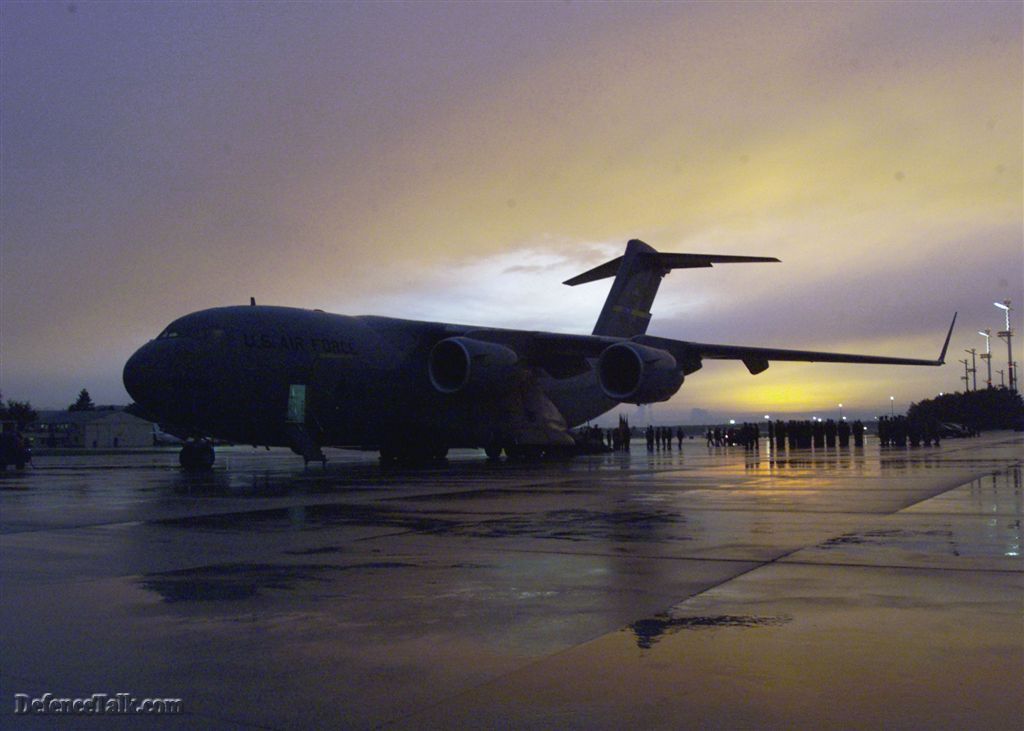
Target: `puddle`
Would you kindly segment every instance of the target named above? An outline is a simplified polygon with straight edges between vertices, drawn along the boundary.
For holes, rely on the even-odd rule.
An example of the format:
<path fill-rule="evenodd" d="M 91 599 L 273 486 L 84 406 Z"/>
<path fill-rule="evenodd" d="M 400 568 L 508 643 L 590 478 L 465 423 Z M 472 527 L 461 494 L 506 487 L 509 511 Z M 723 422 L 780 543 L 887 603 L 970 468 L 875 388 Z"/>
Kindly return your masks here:
<path fill-rule="evenodd" d="M 632 511 L 610 512 L 586 510 L 560 510 L 537 515 L 529 515 L 485 521 L 455 528 L 453 532 L 463 535 L 480 538 L 525 537 L 571 541 L 612 540 L 619 542 L 648 541 L 665 527 L 686 525 L 685 517 L 677 513 L 666 511 Z M 661 536 L 662 540 L 693 540 L 688 537 Z"/>
<path fill-rule="evenodd" d="M 239 601 L 253 598 L 268 590 L 291 591 L 301 582 L 327 582 L 331 575 L 347 571 L 416 568 L 417 564 L 398 562 L 367 562 L 350 565 L 312 564 L 292 565 L 258 564 L 222 564 L 146 575 L 139 582 L 144 589 L 160 594 L 165 603 L 208 601 Z"/>
<path fill-rule="evenodd" d="M 672 617 L 668 615 L 657 615 L 653 617 L 635 622 L 627 627 L 635 636 L 637 646 L 643 649 L 649 649 L 663 637 L 682 630 L 693 630 L 727 628 L 753 628 L 781 626 L 793 620 L 789 616 L 766 616 L 720 615 L 685 617 Z"/>

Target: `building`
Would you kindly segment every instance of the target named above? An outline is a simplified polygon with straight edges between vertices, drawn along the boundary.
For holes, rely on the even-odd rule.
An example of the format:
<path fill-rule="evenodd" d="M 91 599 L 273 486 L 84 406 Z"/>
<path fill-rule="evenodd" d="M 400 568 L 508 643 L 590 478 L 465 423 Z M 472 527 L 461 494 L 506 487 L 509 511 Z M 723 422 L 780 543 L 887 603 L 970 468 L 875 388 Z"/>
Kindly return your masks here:
<path fill-rule="evenodd" d="M 39 447 L 102 448 L 133 447 L 145 447 L 154 445 L 154 424 L 121 410 L 111 409 L 98 409 L 83 411 L 39 411 L 36 421 L 28 426 L 24 434 L 33 440 L 33 444 Z"/>

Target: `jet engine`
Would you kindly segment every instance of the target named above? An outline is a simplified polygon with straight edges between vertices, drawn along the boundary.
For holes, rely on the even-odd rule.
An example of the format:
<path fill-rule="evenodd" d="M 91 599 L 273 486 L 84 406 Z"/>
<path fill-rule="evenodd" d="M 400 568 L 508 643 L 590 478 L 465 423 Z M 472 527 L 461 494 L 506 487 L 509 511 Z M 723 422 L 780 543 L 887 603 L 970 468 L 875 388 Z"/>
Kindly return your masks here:
<path fill-rule="evenodd" d="M 639 404 L 658 402 L 667 400 L 678 391 L 684 380 L 684 375 L 673 356 L 667 351 L 631 342 L 620 342 L 607 347 L 600 356 L 597 367 L 599 383 L 606 396 L 618 401 Z"/>
<path fill-rule="evenodd" d="M 504 386 L 518 360 L 517 354 L 505 346 L 459 336 L 445 339 L 435 344 L 428 357 L 428 370 L 431 383 L 441 393 L 451 394 L 468 389 L 484 390 Z"/>

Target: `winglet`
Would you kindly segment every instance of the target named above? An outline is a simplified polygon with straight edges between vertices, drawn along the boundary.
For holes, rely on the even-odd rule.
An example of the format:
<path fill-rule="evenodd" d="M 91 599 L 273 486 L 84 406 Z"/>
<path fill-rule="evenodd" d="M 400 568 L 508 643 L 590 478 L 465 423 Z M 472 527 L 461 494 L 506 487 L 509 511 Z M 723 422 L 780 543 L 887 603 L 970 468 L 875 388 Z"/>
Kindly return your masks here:
<path fill-rule="evenodd" d="M 945 357 L 958 313 L 955 312 L 948 332 L 939 357 L 937 360 L 937 364 L 942 365 L 945 361 Z"/>

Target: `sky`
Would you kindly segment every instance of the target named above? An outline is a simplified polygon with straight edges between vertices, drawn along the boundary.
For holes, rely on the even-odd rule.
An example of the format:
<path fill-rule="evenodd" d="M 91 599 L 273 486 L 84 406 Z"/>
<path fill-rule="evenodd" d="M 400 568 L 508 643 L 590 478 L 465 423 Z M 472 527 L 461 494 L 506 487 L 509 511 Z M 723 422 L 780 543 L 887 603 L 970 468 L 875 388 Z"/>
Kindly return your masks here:
<path fill-rule="evenodd" d="M 129 355 L 176 317 L 205 307 L 257 303 L 506 327 L 590 333 L 611 280 L 570 288 L 560 282 L 621 253 L 628 238 L 640 238 L 662 251 L 777 256 L 780 264 L 737 264 L 674 272 L 663 280 L 649 333 L 697 341 L 935 358 L 954 310 L 960 312 L 946 365 L 940 368 L 776 363 L 754 378 L 737 362 L 706 363 L 668 403 L 653 406 L 655 421 L 795 415 L 878 414 L 962 386 L 964 349 L 985 349 L 979 329 L 1005 327 L 993 301 L 1013 300 L 1016 333 L 1024 306 L 1024 67 L 1021 2 L 937 3 L 507 3 L 13 2 L 0 3 L 0 392 L 38 407 L 66 407 L 85 386 L 97 403 L 128 403 L 120 372 Z M 993 338 L 993 368 L 1005 370 L 1006 344 Z"/>

